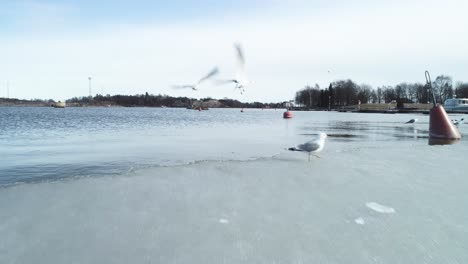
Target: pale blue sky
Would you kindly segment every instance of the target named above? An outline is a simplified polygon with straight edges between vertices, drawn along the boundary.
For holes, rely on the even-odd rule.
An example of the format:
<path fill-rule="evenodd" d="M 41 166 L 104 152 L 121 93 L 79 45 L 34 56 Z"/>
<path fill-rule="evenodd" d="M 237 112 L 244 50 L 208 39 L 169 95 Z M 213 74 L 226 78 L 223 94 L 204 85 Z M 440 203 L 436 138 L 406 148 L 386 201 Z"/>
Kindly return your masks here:
<path fill-rule="evenodd" d="M 292 99 L 296 91 L 308 84 L 318 83 L 323 86 L 336 79 L 349 78 L 359 83 L 368 83 L 375 87 L 379 85 L 394 85 L 400 82 L 424 82 L 424 70 L 428 69 L 434 77 L 439 74 L 449 74 L 457 81 L 468 81 L 468 54 L 465 47 L 468 42 L 468 23 L 465 17 L 468 1 L 448 0 L 343 1 L 308 1 L 304 0 L 282 1 L 112 1 L 57 1 L 10 1 L 0 0 L 0 97 L 6 96 L 6 80 L 10 82 L 10 97 L 25 98 L 51 98 L 60 100 L 88 94 L 88 75 L 93 77 L 93 93 L 128 94 L 145 93 L 201 97 L 209 96 L 217 98 L 229 97 L 245 101 L 279 101 Z M 216 86 L 209 83 L 201 87 L 199 92 L 173 90 L 170 85 L 193 83 L 214 66 L 219 66 L 221 71 L 219 78 L 231 78 L 235 76 L 234 42 L 241 42 L 245 51 L 247 75 L 254 83 L 242 97 L 229 86 Z"/>

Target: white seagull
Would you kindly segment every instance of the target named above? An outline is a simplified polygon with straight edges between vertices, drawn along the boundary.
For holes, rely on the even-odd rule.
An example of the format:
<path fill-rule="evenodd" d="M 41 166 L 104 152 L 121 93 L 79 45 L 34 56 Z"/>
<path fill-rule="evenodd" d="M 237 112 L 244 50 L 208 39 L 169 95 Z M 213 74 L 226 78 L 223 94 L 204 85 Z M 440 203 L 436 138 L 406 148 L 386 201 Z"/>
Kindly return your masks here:
<path fill-rule="evenodd" d="M 292 147 L 287 150 L 293 151 L 297 151 L 308 152 L 309 156 L 308 157 L 309 162 L 310 160 L 310 156 L 313 155 L 317 157 L 320 157 L 313 154 L 311 153 L 315 152 L 319 152 L 324 148 L 325 142 L 326 137 L 327 139 L 327 134 L 322 132 L 323 133 L 319 133 L 318 137 L 303 144 L 301 144 L 296 147 Z"/>
<path fill-rule="evenodd" d="M 173 85 L 172 88 L 177 89 L 192 89 L 193 91 L 197 91 L 200 84 L 205 81 L 211 78 L 215 75 L 218 74 L 219 71 L 217 67 L 216 67 L 209 72 L 209 73 L 199 80 L 196 84 L 190 85 Z"/>
<path fill-rule="evenodd" d="M 237 61 L 238 61 L 236 77 L 235 79 L 225 80 L 220 80 L 219 83 L 235 83 L 235 89 L 239 89 L 239 90 L 242 95 L 245 91 L 245 87 L 253 83 L 247 79 L 245 72 L 245 60 L 242 48 L 241 48 L 240 44 L 235 44 L 234 46 L 236 50 L 237 56 Z"/>
<path fill-rule="evenodd" d="M 461 120 L 452 120 L 453 124 L 456 126 L 461 125 L 459 124 L 463 124 L 464 120 L 464 118 L 459 119 Z"/>
<path fill-rule="evenodd" d="M 406 124 L 415 123 L 419 120 L 417 119 L 412 119 L 408 121 L 404 124 Z"/>

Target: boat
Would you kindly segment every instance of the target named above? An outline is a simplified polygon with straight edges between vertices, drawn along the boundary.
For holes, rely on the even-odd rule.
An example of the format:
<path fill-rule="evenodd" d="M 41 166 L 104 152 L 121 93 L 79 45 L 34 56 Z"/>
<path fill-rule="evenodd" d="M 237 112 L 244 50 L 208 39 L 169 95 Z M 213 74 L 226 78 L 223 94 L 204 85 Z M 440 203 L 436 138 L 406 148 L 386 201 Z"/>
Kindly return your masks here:
<path fill-rule="evenodd" d="M 468 98 L 451 98 L 453 99 L 449 99 L 445 100 L 444 105 L 443 105 L 446 112 L 452 112 L 468 113 Z"/>
<path fill-rule="evenodd" d="M 66 104 L 67 103 L 59 101 L 53 104 L 51 105 L 55 108 L 65 108 Z"/>

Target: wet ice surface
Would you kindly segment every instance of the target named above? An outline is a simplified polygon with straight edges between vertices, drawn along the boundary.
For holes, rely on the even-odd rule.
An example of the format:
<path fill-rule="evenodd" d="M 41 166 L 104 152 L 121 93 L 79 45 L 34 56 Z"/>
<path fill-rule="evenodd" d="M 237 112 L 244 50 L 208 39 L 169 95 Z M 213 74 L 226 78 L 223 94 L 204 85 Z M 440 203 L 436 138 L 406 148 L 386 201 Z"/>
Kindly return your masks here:
<path fill-rule="evenodd" d="M 354 220 L 356 224 L 363 225 L 365 224 L 365 220 L 361 217 L 357 218 Z"/>
<path fill-rule="evenodd" d="M 151 147 L 159 146 L 150 161 L 161 160 L 160 154 L 173 151 L 170 156 L 185 161 L 178 153 L 183 142 L 207 148 L 187 153 L 187 163 L 182 162 L 171 165 L 139 166 L 132 170 L 115 168 L 115 173 L 102 175 L 103 167 L 89 168 L 85 176 L 77 175 L 3 186 L 0 193 L 0 263 L 464 263 L 468 262 L 468 212 L 463 209 L 468 199 L 465 165 L 467 143 L 463 140 L 457 144 L 448 146 L 428 146 L 426 135 L 428 116 L 418 116 L 420 123 L 410 127 L 400 124 L 410 119 L 409 115 L 376 115 L 325 113 L 296 113 L 292 120 L 281 120 L 281 110 L 263 115 L 269 122 L 254 125 L 237 122 L 242 128 L 252 126 L 264 134 L 237 135 L 243 132 L 230 125 L 231 134 L 194 136 L 182 142 L 148 143 Z M 309 162 L 303 153 L 289 152 L 283 149 L 302 141 L 319 130 L 329 135 L 324 151 Z M 124 153 L 114 150 L 113 156 L 102 155 L 111 165 L 123 156 L 133 165 L 139 157 L 146 157 L 148 149 L 130 140 L 144 149 L 140 152 L 129 149 Z M 59 162 L 64 166 L 76 165 L 92 159 L 79 152 Z M 34 163 L 42 164 L 37 156 L 35 162 L 29 162 L 28 169 L 34 171 Z M 236 144 L 219 145 L 229 136 Z M 233 148 L 240 153 L 232 157 L 228 151 Z M 9 153 L 22 154 L 19 150 L 10 148 Z M 163 149 L 175 144 L 178 148 L 170 150 Z M 108 154 L 108 149 L 101 146 L 100 150 Z M 189 126 L 190 131 L 202 131 Z M 215 132 L 223 129 L 214 125 Z M 14 161 L 26 165 L 28 161 Z"/>
<path fill-rule="evenodd" d="M 368 202 L 370 203 L 366 203 L 366 206 L 371 209 L 379 213 L 387 213 L 385 214 L 395 213 L 395 212 L 394 208 L 393 208 L 383 205 L 373 202 Z"/>

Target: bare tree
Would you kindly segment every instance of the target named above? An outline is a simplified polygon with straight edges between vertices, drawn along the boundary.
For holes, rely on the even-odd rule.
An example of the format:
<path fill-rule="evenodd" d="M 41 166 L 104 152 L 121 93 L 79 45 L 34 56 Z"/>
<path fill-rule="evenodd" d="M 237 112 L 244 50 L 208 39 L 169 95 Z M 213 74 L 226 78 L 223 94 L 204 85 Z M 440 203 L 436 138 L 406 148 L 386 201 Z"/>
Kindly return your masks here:
<path fill-rule="evenodd" d="M 380 105 L 381 101 L 383 101 L 383 92 L 381 87 L 378 87 L 376 93 L 377 101 Z"/>
<path fill-rule="evenodd" d="M 370 102 L 373 103 L 377 103 L 378 101 L 377 93 L 376 90 L 372 89 L 370 96 Z"/>
<path fill-rule="evenodd" d="M 383 98 L 385 103 L 389 103 L 394 100 L 396 100 L 396 94 L 395 89 L 391 86 L 383 86 L 382 88 L 382 92 Z"/>
<path fill-rule="evenodd" d="M 417 102 L 417 92 L 418 84 L 416 83 L 412 84 L 409 84 L 408 87 L 407 92 L 409 101 L 414 102 L 412 103 Z"/>
<path fill-rule="evenodd" d="M 453 89 L 452 78 L 449 76 L 443 75 L 439 75 L 432 84 L 437 102 L 442 103 L 447 99 L 453 97 Z"/>
<path fill-rule="evenodd" d="M 358 86 L 358 92 L 357 96 L 359 101 L 363 104 L 369 103 L 371 100 L 371 95 L 373 91 L 372 87 L 370 85 L 366 84 L 360 84 L 362 85 Z"/>
<path fill-rule="evenodd" d="M 456 97 L 459 98 L 468 98 L 468 83 L 458 82 L 457 81 L 455 92 Z"/>

